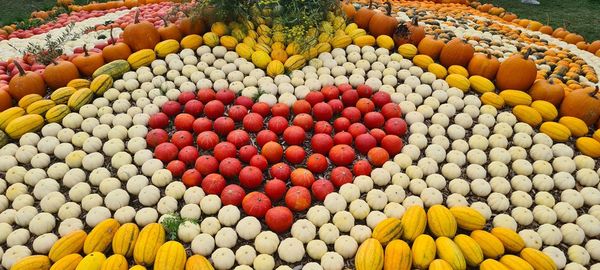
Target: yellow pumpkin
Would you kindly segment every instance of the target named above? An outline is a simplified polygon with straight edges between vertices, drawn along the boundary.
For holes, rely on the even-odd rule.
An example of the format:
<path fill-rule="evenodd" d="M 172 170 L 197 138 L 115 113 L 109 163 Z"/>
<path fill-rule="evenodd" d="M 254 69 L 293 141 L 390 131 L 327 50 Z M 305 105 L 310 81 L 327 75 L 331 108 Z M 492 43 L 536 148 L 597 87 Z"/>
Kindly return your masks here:
<path fill-rule="evenodd" d="M 278 75 L 283 74 L 285 70 L 284 65 L 281 61 L 277 60 L 272 60 L 268 65 L 266 69 L 268 75 L 272 77 L 274 77 Z"/>
<path fill-rule="evenodd" d="M 378 47 L 384 48 L 390 50 L 392 50 L 393 49 L 395 45 L 393 40 L 390 36 L 386 35 L 381 35 L 377 37 L 376 42 Z"/>
<path fill-rule="evenodd" d="M 600 142 L 592 138 L 588 137 L 581 137 L 576 140 L 576 145 L 577 149 L 585 155 L 586 155 L 593 158 L 599 158 L 600 156 Z"/>

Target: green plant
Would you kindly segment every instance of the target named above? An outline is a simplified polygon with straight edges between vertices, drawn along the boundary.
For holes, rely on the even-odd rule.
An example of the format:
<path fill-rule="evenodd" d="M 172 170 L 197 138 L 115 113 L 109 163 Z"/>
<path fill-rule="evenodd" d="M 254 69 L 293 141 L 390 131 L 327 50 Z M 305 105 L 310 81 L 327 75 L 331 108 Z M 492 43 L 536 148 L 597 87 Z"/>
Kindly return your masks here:
<path fill-rule="evenodd" d="M 187 221 L 198 224 L 198 220 L 189 219 L 187 218 L 183 218 L 178 214 L 172 214 L 168 217 L 164 218 L 161 224 L 165 230 L 167 239 L 172 240 L 177 240 L 178 236 L 178 230 L 180 225 Z"/>

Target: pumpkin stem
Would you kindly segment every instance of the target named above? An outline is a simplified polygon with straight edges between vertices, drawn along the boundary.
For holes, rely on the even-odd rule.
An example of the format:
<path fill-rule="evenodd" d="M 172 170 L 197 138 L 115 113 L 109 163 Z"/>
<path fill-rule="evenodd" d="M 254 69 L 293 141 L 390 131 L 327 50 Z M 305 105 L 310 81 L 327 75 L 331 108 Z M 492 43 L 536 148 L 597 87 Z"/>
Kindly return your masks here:
<path fill-rule="evenodd" d="M 528 47 L 526 52 L 523 56 L 523 58 L 527 60 L 528 58 L 529 60 L 529 57 L 533 52 L 531 48 L 532 47 Z"/>
<path fill-rule="evenodd" d="M 413 26 L 418 26 L 418 18 L 416 15 L 412 18 L 411 23 Z"/>
<path fill-rule="evenodd" d="M 87 49 L 87 44 L 84 44 L 83 46 L 84 56 L 87 57 L 89 56 L 89 53 Z"/>
<path fill-rule="evenodd" d="M 111 25 L 109 33 L 109 36 L 112 43 L 112 45 L 115 45 L 116 44 L 116 40 L 114 39 L 113 30 L 115 28 Z"/>
<path fill-rule="evenodd" d="M 386 3 L 387 7 L 386 5 L 387 15 L 390 16 L 391 16 L 392 10 L 392 6 L 391 1 L 387 1 Z"/>
<path fill-rule="evenodd" d="M 594 90 L 593 91 L 589 93 L 590 97 L 592 97 L 598 99 L 598 96 L 597 95 L 600 90 L 600 87 L 599 89 L 598 85 L 596 85 Z"/>
<path fill-rule="evenodd" d="M 18 62 L 19 61 L 14 61 L 15 66 L 18 70 L 19 71 L 19 75 L 22 76 L 26 75 L 26 73 L 24 69 L 22 67 Z"/>
<path fill-rule="evenodd" d="M 140 23 L 139 22 L 139 16 L 140 12 L 138 8 L 138 11 L 137 9 L 134 17 L 134 24 Z"/>
<path fill-rule="evenodd" d="M 406 37 L 408 36 L 409 30 L 405 23 L 399 23 L 393 35 L 395 36 Z"/>
<path fill-rule="evenodd" d="M 371 9 L 372 8 L 373 0 L 370 0 L 369 3 L 369 4 L 368 8 Z"/>

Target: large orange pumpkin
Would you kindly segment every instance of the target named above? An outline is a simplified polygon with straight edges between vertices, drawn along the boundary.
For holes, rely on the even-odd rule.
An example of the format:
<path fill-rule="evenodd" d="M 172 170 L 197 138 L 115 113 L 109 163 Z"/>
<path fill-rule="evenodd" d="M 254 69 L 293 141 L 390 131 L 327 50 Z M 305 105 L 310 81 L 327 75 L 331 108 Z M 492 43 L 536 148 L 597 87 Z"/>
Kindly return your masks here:
<path fill-rule="evenodd" d="M 392 36 L 394 33 L 394 31 L 398 24 L 396 18 L 391 16 L 392 7 L 390 2 L 387 2 L 387 14 L 381 12 L 377 12 L 374 14 L 369 22 L 368 27 L 369 33 L 374 36 L 377 37 L 381 35 L 385 35 Z"/>
<path fill-rule="evenodd" d="M 352 19 L 356 13 L 356 9 L 352 3 L 348 0 L 347 0 L 342 3 L 342 9 L 347 18 Z"/>
<path fill-rule="evenodd" d="M 425 30 L 424 26 L 420 26 L 419 24 L 418 17 L 415 15 L 410 22 L 407 23 L 407 25 L 410 35 L 409 34 L 409 39 L 410 43 L 416 46 L 420 43 L 420 42 L 425 36 Z"/>
<path fill-rule="evenodd" d="M 164 17 L 163 19 L 164 25 L 158 29 L 159 34 L 161 38 L 161 40 L 165 40 L 172 39 L 179 41 L 182 39 L 182 34 L 180 29 L 174 24 L 170 23 Z"/>
<path fill-rule="evenodd" d="M 529 59 L 530 50 L 524 54 L 526 55 L 517 54 L 513 55 L 506 59 L 501 63 L 496 76 L 496 86 L 501 90 L 509 89 L 527 91 L 535 81 L 537 73 L 537 69 L 534 61 Z"/>
<path fill-rule="evenodd" d="M 479 75 L 491 80 L 494 80 L 495 77 L 500 65 L 500 63 L 497 58 L 489 54 L 475 54 L 470 61 L 468 66 L 468 70 L 470 75 Z"/>
<path fill-rule="evenodd" d="M 565 97 L 560 107 L 560 116 L 569 116 L 576 117 L 584 121 L 589 126 L 595 124 L 600 118 L 600 97 L 598 97 L 599 88 L 596 85 L 595 89 L 590 90 L 589 88 L 579 89 L 573 91 Z"/>
<path fill-rule="evenodd" d="M 438 59 L 439 56 L 445 44 L 442 40 L 435 39 L 434 37 L 430 36 L 426 36 L 419 42 L 418 47 L 418 52 L 429 56 L 433 59 Z"/>
<path fill-rule="evenodd" d="M 139 9 L 135 16 L 134 22 L 126 27 L 123 32 L 122 36 L 125 43 L 134 51 L 138 51 L 142 49 L 154 49 L 155 45 L 160 41 L 160 35 L 152 23 L 146 21 L 142 22 L 139 22 Z"/>
<path fill-rule="evenodd" d="M 201 18 L 193 16 L 194 17 L 187 17 L 180 20 L 179 24 L 179 28 L 181 32 L 183 35 L 187 35 L 196 34 L 201 35 L 205 33 L 205 24 L 203 20 Z"/>
<path fill-rule="evenodd" d="M 83 48 L 85 53 L 79 55 L 75 57 L 72 61 L 78 69 L 80 73 L 86 76 L 91 76 L 95 70 L 104 65 L 104 59 L 101 53 L 93 52 L 89 52 L 86 47 L 85 44 Z"/>
<path fill-rule="evenodd" d="M 14 63 L 20 73 L 12 77 L 9 83 L 8 93 L 17 101 L 23 97 L 29 94 L 37 94 L 41 96 L 45 96 L 46 90 L 46 85 L 42 76 L 37 72 L 29 71 L 25 71 L 16 60 Z"/>
<path fill-rule="evenodd" d="M 44 69 L 43 76 L 46 83 L 51 89 L 55 89 L 66 86 L 71 80 L 79 78 L 79 72 L 76 66 L 72 62 L 68 61 L 57 61 L 59 62 L 54 62 L 49 65 Z"/>
<path fill-rule="evenodd" d="M 103 48 L 103 52 L 102 54 L 104 59 L 106 63 L 116 60 L 123 59 L 127 59 L 132 52 L 129 46 L 123 42 L 116 42 L 116 40 L 113 36 L 113 32 L 111 27 L 110 35 L 110 39 L 112 43 Z"/>
<path fill-rule="evenodd" d="M 368 29 L 369 23 L 371 19 L 375 14 L 375 12 L 372 8 L 372 1 L 370 1 L 369 6 L 365 7 L 361 7 L 356 13 L 354 16 L 354 21 L 358 26 L 360 28 L 364 29 Z"/>
<path fill-rule="evenodd" d="M 544 100 L 549 102 L 553 104 L 557 107 L 559 107 L 564 97 L 564 91 L 563 87 L 558 84 L 555 84 L 553 79 L 545 80 L 536 80 L 529 90 L 529 93 L 533 100 Z"/>
<path fill-rule="evenodd" d="M 474 55 L 474 51 L 473 47 L 469 44 L 464 42 L 460 39 L 454 38 L 443 47 L 440 56 L 440 62 L 443 66 L 448 67 L 454 65 L 459 65 L 467 68 L 469 62 Z"/>

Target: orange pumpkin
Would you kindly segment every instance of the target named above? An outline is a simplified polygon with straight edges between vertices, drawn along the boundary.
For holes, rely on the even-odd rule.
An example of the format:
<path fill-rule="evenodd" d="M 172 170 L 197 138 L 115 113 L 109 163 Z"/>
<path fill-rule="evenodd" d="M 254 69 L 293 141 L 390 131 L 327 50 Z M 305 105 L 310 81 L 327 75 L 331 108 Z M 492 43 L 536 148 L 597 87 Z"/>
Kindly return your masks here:
<path fill-rule="evenodd" d="M 553 28 L 551 26 L 546 25 L 542 26 L 539 30 L 540 32 L 545 34 L 550 35 L 553 33 Z"/>
<path fill-rule="evenodd" d="M 164 17 L 163 19 L 164 25 L 158 29 L 159 34 L 161 38 L 161 40 L 165 40 L 172 39 L 179 41 L 182 39 L 182 34 L 179 28 L 174 24 L 169 23 Z"/>
<path fill-rule="evenodd" d="M 469 44 L 464 42 L 460 39 L 454 38 L 443 47 L 440 54 L 440 62 L 443 66 L 448 67 L 454 65 L 459 65 L 465 67 L 467 67 L 470 61 L 474 54 L 474 48 Z"/>
<path fill-rule="evenodd" d="M 180 20 L 179 25 L 180 26 L 178 26 L 182 34 L 188 36 L 186 35 L 196 34 L 201 35 L 205 33 L 205 24 L 203 20 L 201 18 L 197 17 L 187 17 Z"/>
<path fill-rule="evenodd" d="M 407 23 L 407 26 L 410 34 L 409 37 L 409 42 L 414 45 L 417 46 L 420 42 L 425 36 L 425 30 L 424 26 L 419 26 L 418 20 L 418 16 L 414 16 L 411 21 Z"/>
<path fill-rule="evenodd" d="M 342 3 L 342 9 L 347 18 L 351 19 L 355 16 L 356 12 L 356 9 L 352 3 L 351 4 L 349 0 L 347 0 Z"/>
<path fill-rule="evenodd" d="M 500 65 L 500 63 L 497 58 L 489 54 L 475 54 L 469 63 L 468 67 L 468 71 L 470 75 L 477 75 L 482 76 L 490 80 L 494 80 Z"/>
<path fill-rule="evenodd" d="M 41 96 L 45 96 L 46 90 L 46 85 L 42 76 L 37 72 L 29 71 L 25 71 L 17 61 L 13 61 L 19 72 L 20 73 L 12 77 L 9 83 L 8 93 L 17 101 L 23 97 L 29 94 L 37 94 Z"/>
<path fill-rule="evenodd" d="M 382 35 L 386 35 L 391 36 L 394 34 L 394 31 L 398 24 L 398 22 L 395 18 L 391 16 L 392 7 L 390 2 L 387 2 L 387 14 L 381 12 L 377 12 L 374 14 L 369 22 L 368 27 L 369 33 L 375 37 Z"/>
<path fill-rule="evenodd" d="M 2 87 L 4 88 L 0 88 L 0 112 L 12 107 L 13 105 L 13 100 L 10 94 L 5 89 L 8 87 Z"/>
<path fill-rule="evenodd" d="M 68 61 L 58 61 L 50 64 L 44 69 L 43 76 L 46 83 L 51 89 L 55 89 L 66 86 L 71 80 L 75 79 L 80 78 L 78 69 L 72 62 Z"/>
<path fill-rule="evenodd" d="M 116 39 L 114 39 L 113 34 L 112 28 L 111 27 L 110 35 L 110 39 L 112 43 L 103 48 L 103 52 L 102 54 L 104 59 L 106 63 L 116 60 L 123 59 L 123 60 L 128 58 L 131 53 L 132 53 L 130 47 L 126 44 L 122 42 L 116 42 Z"/>
<path fill-rule="evenodd" d="M 543 80 L 538 80 L 533 84 L 529 90 L 529 93 L 533 100 L 544 100 L 549 102 L 553 104 L 557 107 L 559 107 L 564 97 L 564 91 L 563 87 L 558 84 L 555 84 L 553 79 L 545 80 L 541 79 Z"/>
<path fill-rule="evenodd" d="M 144 22 L 139 22 L 139 9 L 135 16 L 134 22 L 126 27 L 123 32 L 122 36 L 125 43 L 134 51 L 138 51 L 144 49 L 154 49 L 155 45 L 160 41 L 160 35 L 152 23 L 146 21 Z"/>
<path fill-rule="evenodd" d="M 419 42 L 418 47 L 418 52 L 429 56 L 433 59 L 438 59 L 439 56 L 445 44 L 442 40 L 435 39 L 434 37 L 430 36 L 426 36 Z"/>
<path fill-rule="evenodd" d="M 75 57 L 72 61 L 78 69 L 80 73 L 86 76 L 91 76 L 95 70 L 104 65 L 104 59 L 101 53 L 92 52 L 90 53 L 87 49 L 85 44 L 83 48 L 85 53 L 79 55 Z"/>
<path fill-rule="evenodd" d="M 506 59 L 501 63 L 496 76 L 496 85 L 501 90 L 509 89 L 527 91 L 535 81 L 537 73 L 537 69 L 534 61 L 529 59 L 531 51 L 529 50 L 524 55 L 518 54 L 513 55 Z"/>
<path fill-rule="evenodd" d="M 600 40 L 593 41 L 595 42 L 590 43 L 587 49 L 587 51 L 593 54 L 600 50 Z"/>
<path fill-rule="evenodd" d="M 587 88 L 575 90 L 573 91 L 565 97 L 560 107 L 560 116 L 569 116 L 576 117 L 584 121 L 589 126 L 595 124 L 600 118 L 600 97 L 598 97 L 599 88 L 596 85 L 595 89 L 591 90 Z"/>
<path fill-rule="evenodd" d="M 584 41 L 584 38 L 580 35 L 572 33 L 568 34 L 564 37 L 565 42 L 572 44 L 576 44 L 581 41 Z"/>
<path fill-rule="evenodd" d="M 372 0 L 371 0 L 368 7 L 361 7 L 356 13 L 354 16 L 354 21 L 358 26 L 359 28 L 366 29 L 368 28 L 371 18 L 375 15 L 375 11 L 372 9 Z"/>

